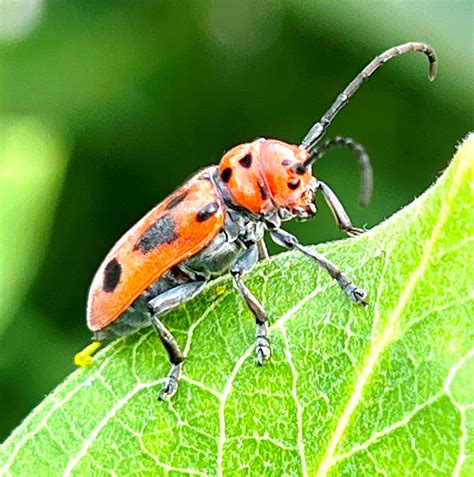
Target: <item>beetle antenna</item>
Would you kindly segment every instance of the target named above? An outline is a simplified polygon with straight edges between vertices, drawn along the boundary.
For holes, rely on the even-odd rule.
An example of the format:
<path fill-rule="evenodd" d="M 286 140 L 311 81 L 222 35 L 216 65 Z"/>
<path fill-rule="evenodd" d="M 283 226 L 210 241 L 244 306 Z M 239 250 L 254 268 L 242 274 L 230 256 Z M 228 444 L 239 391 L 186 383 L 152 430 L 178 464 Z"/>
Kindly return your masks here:
<path fill-rule="evenodd" d="M 360 205 L 364 206 L 368 204 L 371 198 L 373 189 L 373 172 L 369 157 L 364 147 L 349 137 L 336 136 L 317 147 L 313 148 L 307 161 L 314 162 L 318 160 L 332 150 L 339 147 L 345 147 L 354 153 L 359 167 L 361 178 L 361 190 L 359 200 Z M 296 165 L 295 172 L 298 173 L 306 173 L 306 168 L 301 163 Z"/>
<path fill-rule="evenodd" d="M 316 122 L 301 142 L 301 146 L 310 152 L 313 149 L 325 133 L 327 128 L 338 113 L 366 80 L 386 62 L 395 57 L 409 52 L 416 51 L 422 52 L 428 57 L 429 63 L 429 78 L 431 82 L 435 78 L 437 69 L 437 61 L 435 52 L 433 48 L 425 43 L 414 42 L 411 42 L 390 48 L 372 60 L 354 79 L 336 99 L 328 110 L 317 123 Z M 312 156 L 304 162 L 305 168 L 309 167 L 316 158 Z"/>

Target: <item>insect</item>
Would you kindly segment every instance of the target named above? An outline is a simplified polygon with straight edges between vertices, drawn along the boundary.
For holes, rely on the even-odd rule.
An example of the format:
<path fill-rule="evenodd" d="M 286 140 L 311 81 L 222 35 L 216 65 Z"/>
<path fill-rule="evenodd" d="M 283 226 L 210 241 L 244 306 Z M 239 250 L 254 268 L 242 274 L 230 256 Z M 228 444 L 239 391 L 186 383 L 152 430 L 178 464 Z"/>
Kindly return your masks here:
<path fill-rule="evenodd" d="M 277 140 L 261 138 L 232 148 L 222 158 L 219 165 L 209 167 L 196 174 L 179 189 L 149 212 L 117 242 L 98 269 L 90 288 L 87 311 L 87 324 L 97 340 L 75 356 L 76 365 L 91 363 L 91 354 L 104 342 L 129 334 L 151 324 L 155 329 L 169 356 L 171 369 L 158 399 L 169 399 L 176 393 L 182 365 L 185 356 L 162 320 L 166 313 L 196 296 L 211 279 L 229 272 L 234 285 L 256 320 L 256 361 L 259 366 L 271 357 L 267 314 L 241 277 L 267 255 L 263 237 L 266 230 L 278 245 L 301 252 L 326 270 L 352 302 L 366 306 L 366 292 L 354 284 L 336 265 L 314 250 L 299 243 L 298 239 L 281 228 L 282 222 L 294 219 L 306 220 L 316 214 L 315 195 L 319 190 L 331 210 L 338 227 L 350 236 L 357 236 L 364 231 L 354 226 L 334 192 L 322 181 L 312 176 L 312 164 L 335 147 L 346 147 L 354 153 L 359 163 L 362 179 L 361 204 L 369 203 L 372 190 L 372 170 L 368 155 L 360 144 L 347 137 L 337 137 L 318 146 L 330 123 L 357 90 L 379 67 L 392 58 L 411 51 L 423 52 L 429 60 L 429 79 L 434 80 L 437 67 L 435 52 L 428 44 L 411 42 L 388 49 L 367 65 L 337 98 L 326 113 L 313 126 L 298 146 Z"/>

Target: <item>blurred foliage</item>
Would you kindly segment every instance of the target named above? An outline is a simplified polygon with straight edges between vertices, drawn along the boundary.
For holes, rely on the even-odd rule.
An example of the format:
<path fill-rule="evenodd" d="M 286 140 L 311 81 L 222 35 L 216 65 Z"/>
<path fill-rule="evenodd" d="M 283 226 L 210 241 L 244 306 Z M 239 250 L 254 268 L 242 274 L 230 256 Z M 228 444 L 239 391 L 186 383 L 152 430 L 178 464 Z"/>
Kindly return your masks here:
<path fill-rule="evenodd" d="M 90 339 L 84 322 L 86 290 L 101 259 L 124 230 L 198 168 L 218 161 L 225 149 L 262 135 L 297 142 L 365 63 L 386 48 L 410 40 L 426 41 L 436 48 L 440 64 L 438 79 L 431 85 L 426 78 L 426 59 L 414 54 L 393 61 L 368 82 L 335 121 L 327 137 L 338 134 L 351 135 L 367 147 L 375 169 L 375 198 L 365 211 L 356 206 L 358 175 L 355 161 L 345 152 L 336 152 L 315 168 L 317 173 L 337 191 L 356 224 L 373 226 L 421 193 L 445 166 L 458 141 L 473 124 L 473 6 L 471 1 L 404 2 L 254 1 L 192 1 L 90 2 L 26 0 L 0 2 L 0 241 L 0 277 L 2 289 L 0 316 L 0 407 L 6 411 L 0 420 L 0 432 L 4 438 L 42 397 L 72 369 L 72 355 Z M 314 222 L 289 226 L 304 242 L 312 243 L 341 237 L 324 205 Z"/>
<path fill-rule="evenodd" d="M 3 246 L 0 250 L 0 280 L 2 284 L 2 300 L 0 318 L 0 334 L 15 315 L 22 301 L 24 290 L 29 287 L 44 254 L 44 250 L 37 250 L 37 244 L 46 242 L 45 231 L 54 212 L 58 186 L 63 180 L 66 152 L 47 126 L 27 117 L 19 118 L 8 117 L 0 119 L 0 204 L 0 242 Z M 12 253 L 16 248 L 21 243 L 21 253 Z"/>

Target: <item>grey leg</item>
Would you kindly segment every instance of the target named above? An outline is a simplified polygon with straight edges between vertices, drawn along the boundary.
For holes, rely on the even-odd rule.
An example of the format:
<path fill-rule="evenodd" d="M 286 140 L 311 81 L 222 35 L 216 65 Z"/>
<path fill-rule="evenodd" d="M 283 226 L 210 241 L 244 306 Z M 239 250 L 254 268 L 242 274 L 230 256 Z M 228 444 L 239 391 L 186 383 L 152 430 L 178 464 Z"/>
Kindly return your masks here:
<path fill-rule="evenodd" d="M 171 364 L 171 369 L 168 375 L 168 381 L 160 392 L 158 398 L 160 400 L 166 400 L 171 398 L 176 393 L 178 386 L 178 382 L 180 375 L 182 361 L 184 361 L 184 356 L 176 341 L 170 332 L 158 318 L 152 315 L 151 320 L 153 326 L 157 332 L 165 348 L 168 353 Z"/>
<path fill-rule="evenodd" d="M 364 230 L 353 226 L 349 217 L 341 203 L 334 192 L 328 187 L 325 183 L 318 180 L 318 188 L 322 193 L 326 202 L 331 210 L 333 214 L 339 229 L 345 231 L 348 235 L 352 236 L 356 236 L 364 233 Z"/>
<path fill-rule="evenodd" d="M 270 358 L 271 352 L 268 336 L 268 318 L 266 313 L 262 306 L 256 298 L 243 282 L 241 276 L 252 268 L 258 259 L 258 250 L 256 245 L 251 245 L 247 250 L 235 263 L 230 272 L 232 276 L 234 285 L 246 303 L 248 307 L 254 316 L 256 321 L 256 361 L 259 366 L 262 366 L 264 362 Z"/>
<path fill-rule="evenodd" d="M 166 384 L 159 394 L 159 400 L 165 400 L 171 398 L 177 391 L 181 368 L 181 364 L 185 358 L 175 339 L 169 330 L 165 326 L 158 317 L 162 316 L 172 309 L 188 301 L 198 294 L 205 285 L 206 281 L 198 281 L 184 284 L 163 293 L 152 299 L 148 304 L 151 322 L 154 328 L 158 334 L 168 354 L 172 366 Z"/>
<path fill-rule="evenodd" d="M 365 306 L 367 305 L 366 299 L 366 292 L 352 283 L 346 276 L 342 274 L 338 267 L 333 263 L 322 255 L 305 246 L 301 245 L 296 237 L 287 232 L 280 229 L 272 229 L 270 232 L 272 239 L 278 244 L 287 248 L 298 250 L 315 261 L 320 266 L 326 270 L 337 282 L 341 288 L 349 297 L 353 302 L 360 303 Z"/>
<path fill-rule="evenodd" d="M 257 240 L 258 257 L 259 261 L 269 258 L 269 256 L 264 239 L 263 238 L 258 241 Z"/>

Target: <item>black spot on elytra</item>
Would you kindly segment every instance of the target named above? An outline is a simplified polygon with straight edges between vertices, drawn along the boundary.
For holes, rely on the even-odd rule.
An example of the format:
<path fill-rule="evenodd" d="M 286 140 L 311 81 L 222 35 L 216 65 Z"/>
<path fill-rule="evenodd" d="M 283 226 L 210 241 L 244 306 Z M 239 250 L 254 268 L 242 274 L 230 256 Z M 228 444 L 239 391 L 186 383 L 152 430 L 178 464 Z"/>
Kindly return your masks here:
<path fill-rule="evenodd" d="M 157 221 L 146 230 L 135 245 L 134 250 L 139 249 L 141 252 L 146 253 L 154 249 L 158 246 L 164 244 L 169 244 L 178 238 L 176 230 L 176 224 L 173 218 L 170 214 L 166 214 L 158 219 Z"/>
<path fill-rule="evenodd" d="M 267 188 L 263 182 L 259 181 L 258 180 L 258 184 L 260 193 L 262 200 L 267 200 L 269 196 L 269 193 Z"/>
<path fill-rule="evenodd" d="M 103 282 L 103 290 L 108 293 L 113 292 L 117 286 L 120 281 L 122 271 L 122 267 L 116 258 L 111 259 L 105 267 L 104 271 Z"/>
<path fill-rule="evenodd" d="M 229 182 L 230 179 L 232 175 L 232 170 L 229 166 L 222 171 L 221 176 L 222 181 L 225 183 Z"/>
<path fill-rule="evenodd" d="M 216 202 L 214 202 L 207 205 L 200 210 L 196 215 L 196 220 L 199 222 L 203 222 L 207 220 L 211 217 L 217 212 L 219 208 L 219 204 Z"/>
<path fill-rule="evenodd" d="M 166 210 L 169 210 L 175 207 L 185 199 L 188 193 L 187 191 L 182 191 L 182 192 L 175 196 L 171 198 L 166 206 Z"/>
<path fill-rule="evenodd" d="M 291 165 L 292 161 L 288 159 L 284 159 L 281 163 L 284 167 L 285 166 Z"/>
<path fill-rule="evenodd" d="M 239 164 L 243 167 L 246 168 L 250 168 L 252 164 L 252 155 L 249 153 L 239 160 Z"/>
<path fill-rule="evenodd" d="M 300 180 L 298 179 L 293 179 L 287 183 L 288 188 L 292 190 L 296 190 L 299 186 L 300 184 Z"/>

